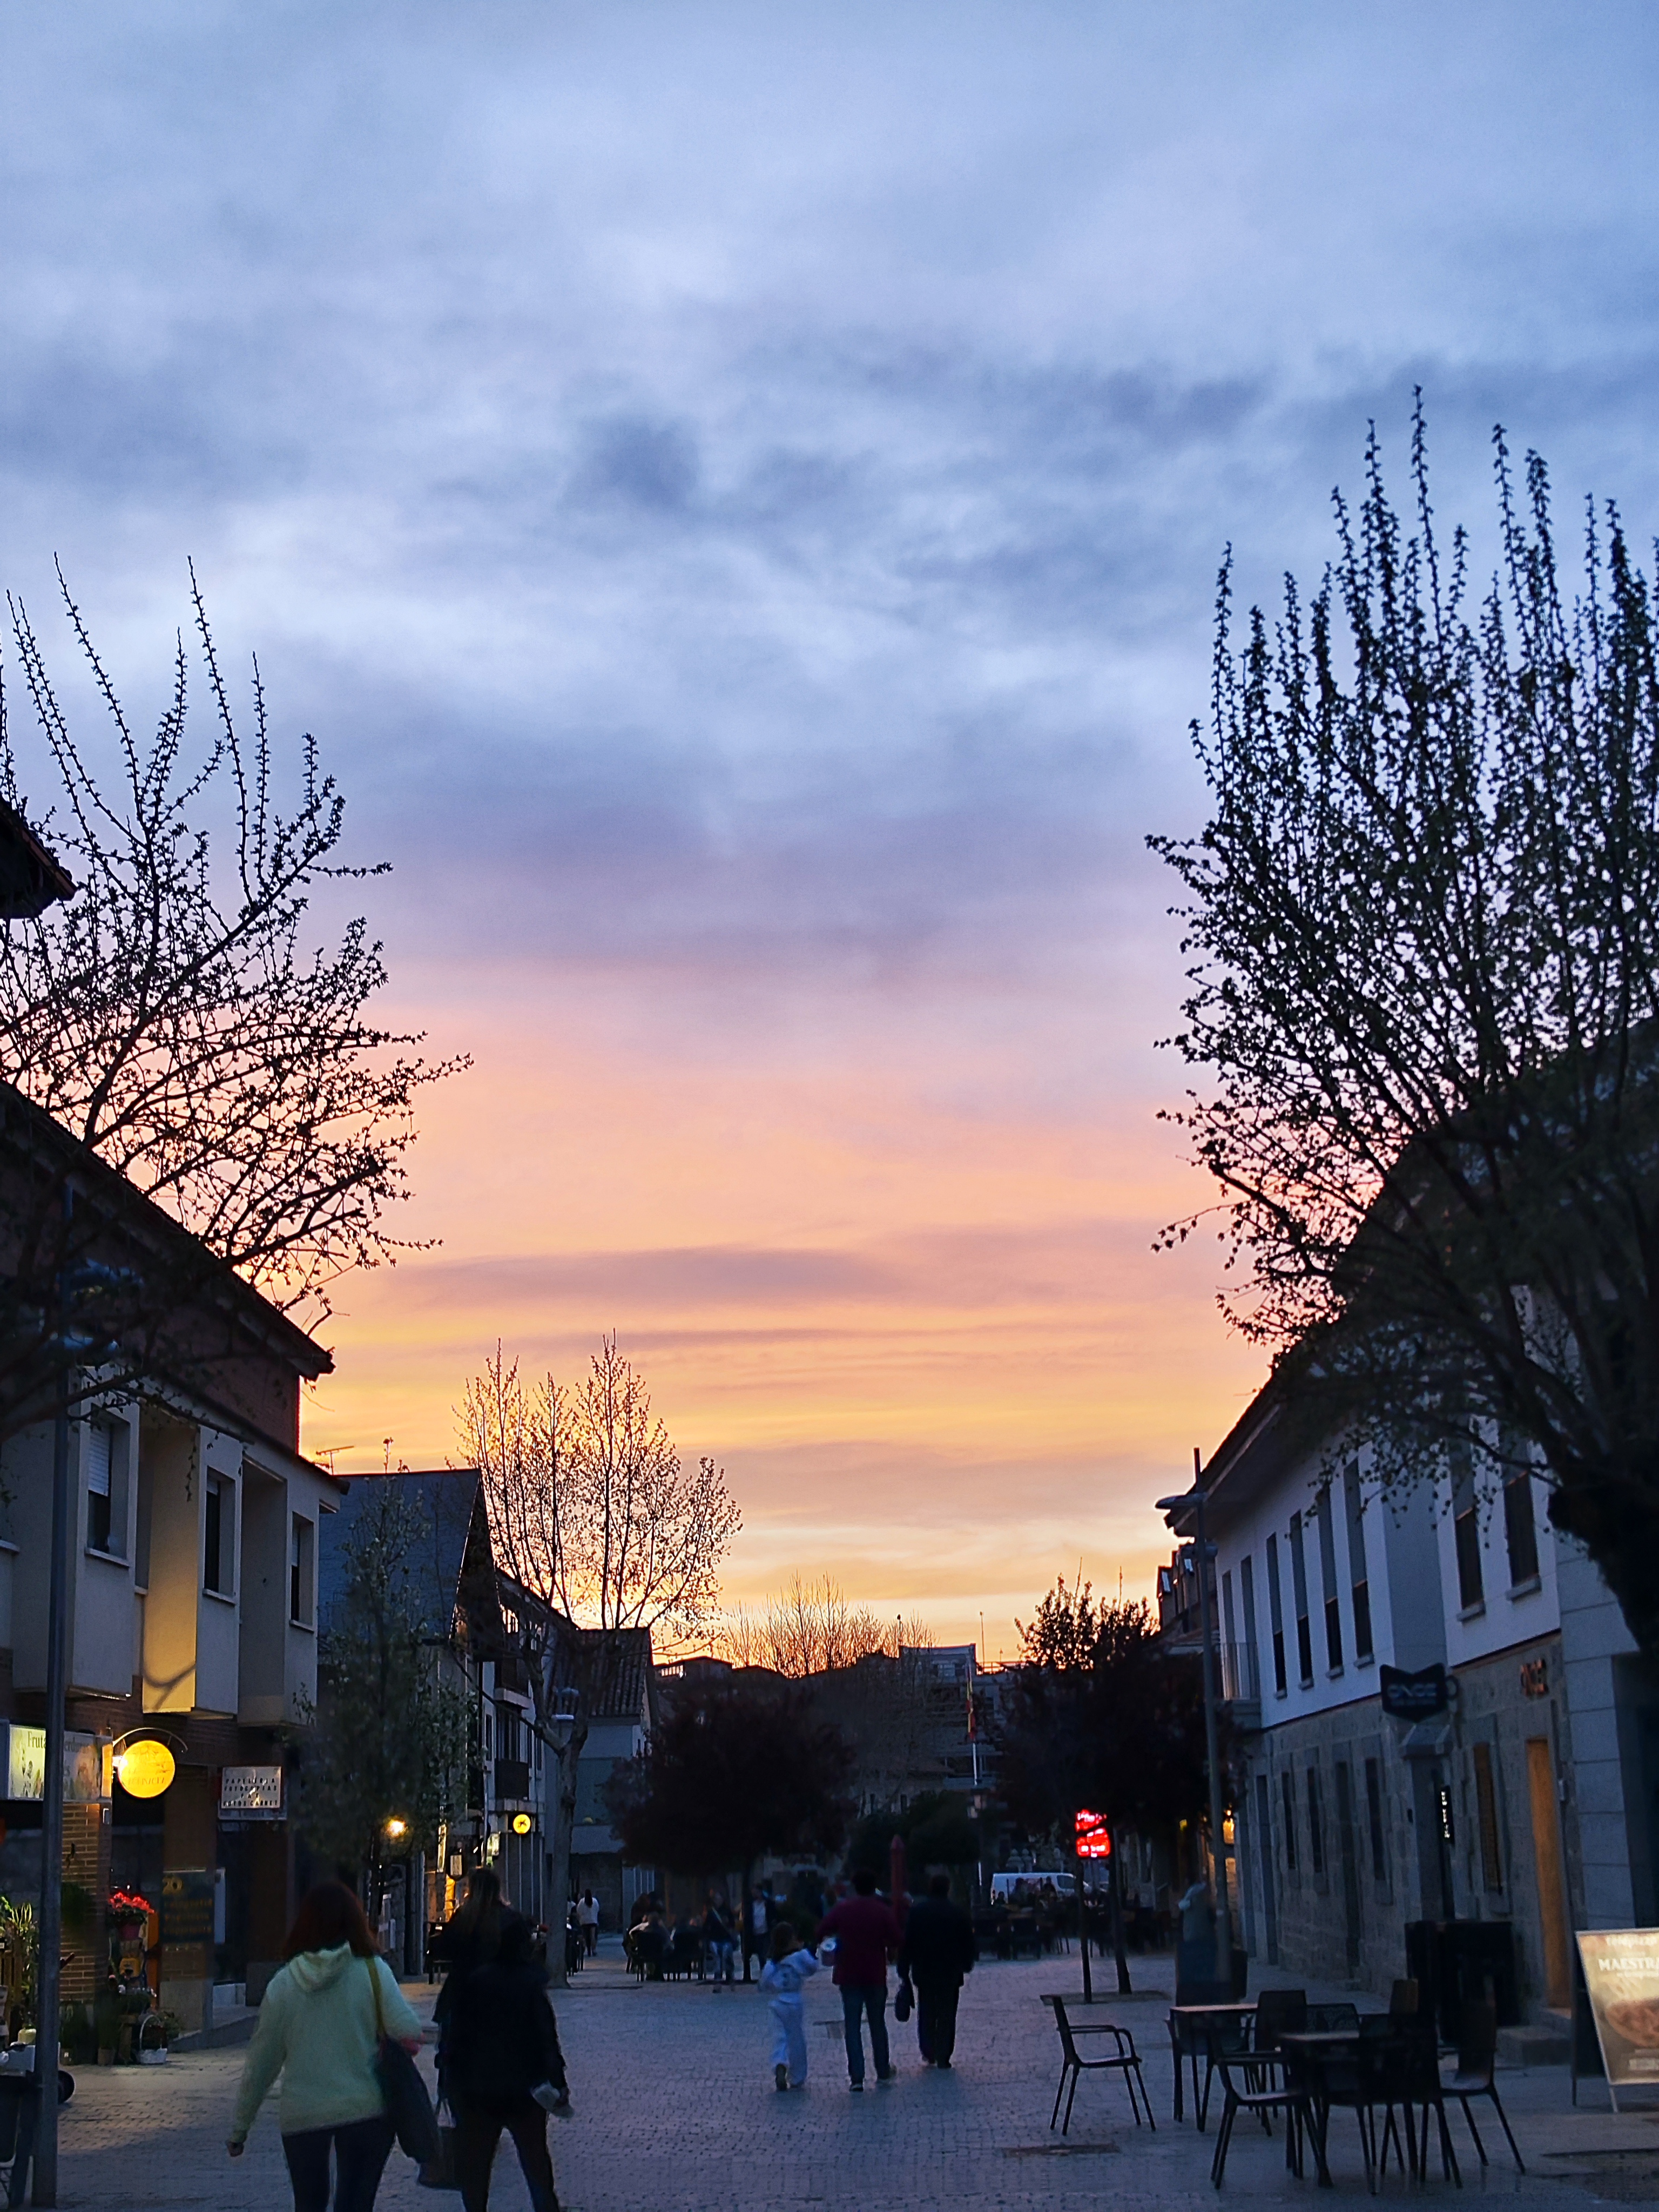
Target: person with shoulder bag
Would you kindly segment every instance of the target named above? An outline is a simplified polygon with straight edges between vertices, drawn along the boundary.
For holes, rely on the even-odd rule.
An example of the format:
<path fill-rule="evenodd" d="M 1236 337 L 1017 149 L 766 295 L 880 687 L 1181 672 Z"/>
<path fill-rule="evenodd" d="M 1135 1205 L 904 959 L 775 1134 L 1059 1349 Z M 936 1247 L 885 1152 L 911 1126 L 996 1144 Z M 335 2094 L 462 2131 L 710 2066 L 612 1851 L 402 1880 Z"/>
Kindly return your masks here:
<path fill-rule="evenodd" d="M 266 1990 L 242 2072 L 228 2146 L 231 2157 L 240 2157 L 259 2105 L 281 2074 L 279 2121 L 296 2212 L 329 2212 L 331 2151 L 335 2163 L 333 2212 L 371 2212 L 396 2130 L 382 2084 L 382 2039 L 392 2039 L 410 2053 L 420 2047 L 422 2027 L 379 1952 L 358 1898 L 341 1882 L 325 1882 L 304 1899 L 284 1948 L 285 1963 Z"/>
<path fill-rule="evenodd" d="M 442 2081 L 455 2124 L 455 2168 L 465 2212 L 487 2212 L 491 2166 L 504 2128 L 513 2137 L 534 2212 L 558 2212 L 555 2180 L 546 2135 L 547 2114 L 568 2117 L 571 2110 L 565 2068 L 544 1970 L 533 1961 L 530 1929 L 515 1915 L 506 1919 L 493 1957 L 459 1977 L 452 1974 L 441 2063 Z"/>

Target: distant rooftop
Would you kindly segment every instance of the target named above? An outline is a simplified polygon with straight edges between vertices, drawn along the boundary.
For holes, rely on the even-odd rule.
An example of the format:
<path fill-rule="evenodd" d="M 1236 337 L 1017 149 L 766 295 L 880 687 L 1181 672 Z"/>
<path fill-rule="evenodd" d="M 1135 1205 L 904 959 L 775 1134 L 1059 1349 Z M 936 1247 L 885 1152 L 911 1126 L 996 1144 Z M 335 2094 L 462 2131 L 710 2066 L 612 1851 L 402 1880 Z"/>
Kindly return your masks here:
<path fill-rule="evenodd" d="M 21 812 L 0 798 L 0 919 L 10 920 L 37 917 L 51 903 L 71 895 L 76 888 L 72 879 L 34 832 Z"/>

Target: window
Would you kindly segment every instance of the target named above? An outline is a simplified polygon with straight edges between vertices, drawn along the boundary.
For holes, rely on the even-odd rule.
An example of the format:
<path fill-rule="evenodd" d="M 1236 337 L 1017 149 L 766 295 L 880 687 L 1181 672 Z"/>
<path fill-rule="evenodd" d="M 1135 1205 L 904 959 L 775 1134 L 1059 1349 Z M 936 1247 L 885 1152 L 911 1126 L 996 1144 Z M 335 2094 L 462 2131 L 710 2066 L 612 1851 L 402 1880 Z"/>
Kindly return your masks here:
<path fill-rule="evenodd" d="M 1479 1503 L 1474 1488 L 1472 1448 L 1465 1442 L 1455 1446 L 1451 1455 L 1453 1518 L 1461 1607 L 1465 1613 L 1485 1605 L 1479 1519 Z"/>
<path fill-rule="evenodd" d="M 1297 1865 L 1296 1807 L 1292 1777 L 1290 1769 L 1281 1770 L 1281 1783 L 1284 1817 L 1285 1856 L 1287 1871 L 1296 1872 Z"/>
<path fill-rule="evenodd" d="M 125 1557 L 128 1430 L 126 1424 L 96 1420 L 88 1423 L 86 1432 L 86 1457 L 88 1510 L 86 1541 L 88 1549 L 113 1557 Z"/>
<path fill-rule="evenodd" d="M 1276 1537 L 1271 1534 L 1267 1538 L 1266 1547 L 1275 1690 L 1279 1696 L 1286 1694 L 1287 1683 L 1282 1606 Z"/>
<path fill-rule="evenodd" d="M 1371 1659 L 1374 1650 L 1369 1596 L 1368 1570 L 1360 1464 L 1358 1457 L 1348 1462 L 1343 1474 L 1356 1662 Z"/>
<path fill-rule="evenodd" d="M 1310 1863 L 1313 1872 L 1321 1875 L 1324 1871 L 1324 1841 L 1322 1827 L 1322 1812 L 1317 1771 L 1310 1763 L 1305 1771 L 1305 1778 Z"/>
<path fill-rule="evenodd" d="M 289 1567 L 290 1620 L 296 1625 L 307 1627 L 313 1626 L 315 1547 L 315 1524 L 297 1513 L 292 1516 Z"/>
<path fill-rule="evenodd" d="M 1316 1505 L 1316 1518 L 1319 1547 L 1328 1665 L 1334 1674 L 1343 1667 L 1343 1650 L 1329 1484 L 1320 1490 Z"/>
<path fill-rule="evenodd" d="M 1531 1472 L 1528 1467 L 1512 1474 L 1504 1482 L 1503 1494 L 1505 1536 L 1511 1589 L 1535 1583 L 1539 1577 L 1539 1560 Z"/>
<path fill-rule="evenodd" d="M 1370 1838 L 1374 1876 L 1378 1885 L 1386 1886 L 1389 1881 L 1380 1761 L 1374 1756 L 1364 1760 L 1364 1774 Z"/>
<path fill-rule="evenodd" d="M 1483 1885 L 1488 1893 L 1501 1893 L 1504 1887 L 1499 1845 L 1499 1832 L 1496 1789 L 1491 1745 L 1480 1741 L 1473 1747 L 1478 1824 Z"/>
<path fill-rule="evenodd" d="M 1313 1665 L 1303 1517 L 1299 1512 L 1291 1517 L 1290 1534 L 1299 1678 L 1302 1686 L 1310 1686 L 1313 1677 Z"/>
<path fill-rule="evenodd" d="M 235 1486 L 229 1478 L 209 1475 L 204 1505 L 204 1589 L 227 1597 L 234 1593 L 233 1568 L 234 1540 Z"/>

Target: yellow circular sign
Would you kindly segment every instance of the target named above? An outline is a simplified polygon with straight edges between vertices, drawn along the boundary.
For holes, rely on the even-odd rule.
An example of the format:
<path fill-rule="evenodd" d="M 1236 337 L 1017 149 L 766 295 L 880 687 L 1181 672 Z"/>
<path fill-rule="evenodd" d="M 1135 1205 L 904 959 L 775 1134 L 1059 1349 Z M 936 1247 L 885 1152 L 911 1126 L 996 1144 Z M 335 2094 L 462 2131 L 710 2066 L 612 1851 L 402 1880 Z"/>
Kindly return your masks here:
<path fill-rule="evenodd" d="M 129 1795 L 145 1799 L 156 1797 L 165 1792 L 175 1778 L 176 1765 L 174 1756 L 166 1745 L 157 1741 L 146 1739 L 130 1744 L 117 1758 L 114 1763 L 119 1782 Z"/>
<path fill-rule="evenodd" d="M 515 1835 L 521 1836 L 528 1835 L 533 1828 L 533 1818 L 529 1813 L 520 1811 L 512 1816 L 510 1824 L 512 1831 Z"/>

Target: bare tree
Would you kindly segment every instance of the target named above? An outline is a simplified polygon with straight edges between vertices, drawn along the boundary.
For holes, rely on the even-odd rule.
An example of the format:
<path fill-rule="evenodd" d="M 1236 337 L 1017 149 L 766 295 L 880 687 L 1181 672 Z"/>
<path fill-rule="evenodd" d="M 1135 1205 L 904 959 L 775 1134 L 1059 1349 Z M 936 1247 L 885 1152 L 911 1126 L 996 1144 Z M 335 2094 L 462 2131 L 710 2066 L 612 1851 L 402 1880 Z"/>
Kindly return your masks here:
<path fill-rule="evenodd" d="M 581 1385 L 568 1390 L 550 1376 L 529 1387 L 500 1345 L 480 1373 L 467 1381 L 458 1412 L 465 1461 L 482 1470 L 498 1553 L 514 1580 L 579 1624 L 606 1632 L 646 1627 L 676 1644 L 705 1629 L 719 1601 L 718 1569 L 741 1522 L 738 1510 L 713 1460 L 704 1456 L 689 1471 L 652 1407 L 648 1389 L 611 1334 L 604 1338 Z"/>
<path fill-rule="evenodd" d="M 836 1579 L 826 1573 L 810 1582 L 797 1572 L 757 1616 L 739 1607 L 728 1617 L 715 1642 L 719 1655 L 738 1666 L 762 1667 L 787 1677 L 801 1678 L 853 1666 L 864 1658 L 879 1654 L 897 1660 L 902 1648 L 932 1646 L 933 1632 L 919 1617 L 901 1617 L 884 1624 L 868 1606 L 854 1608 Z"/>
<path fill-rule="evenodd" d="M 389 1233 L 388 1209 L 407 1196 L 404 1157 L 414 1137 L 413 1102 L 418 1090 L 466 1063 L 408 1057 L 421 1038 L 376 1026 L 365 1011 L 386 979 L 380 945 L 354 919 L 332 951 L 307 951 L 300 938 L 312 897 L 323 884 L 384 872 L 339 860 L 345 804 L 306 736 L 295 811 L 279 805 L 264 691 L 253 664 L 251 738 L 239 729 L 192 569 L 191 590 L 215 723 L 204 752 L 185 752 L 189 664 L 182 634 L 175 648 L 172 700 L 148 744 L 136 738 L 78 610 L 64 587 L 66 616 L 110 717 L 120 763 L 120 788 L 106 793 L 65 713 L 24 606 L 7 599 L 23 677 L 60 790 L 44 822 L 77 883 L 73 896 L 0 934 L 0 1068 L 14 1085 L 278 1305 L 319 1319 L 329 1310 L 329 1286 L 344 1270 L 378 1264 L 409 1247 Z M 19 805 L 19 766 L 0 699 L 0 797 Z"/>
<path fill-rule="evenodd" d="M 538 1604 L 508 1607 L 508 1632 L 526 1666 L 538 1733 L 552 1755 L 558 1777 L 550 1878 L 558 1898 L 566 1888 L 578 1769 L 591 1716 L 582 1711 L 561 1724 L 556 1697 L 573 1675 L 604 1679 L 605 1650 L 629 1632 L 653 1631 L 675 1642 L 702 1631 L 719 1601 L 718 1567 L 740 1524 L 738 1511 L 711 1458 L 688 1472 L 650 1403 L 648 1390 L 611 1335 L 602 1339 L 582 1385 L 568 1391 L 550 1375 L 530 1387 L 501 1345 L 465 1386 L 458 1416 L 466 1462 L 480 1468 L 496 1553 L 507 1573 Z M 563 1948 L 559 1948 L 554 1979 L 563 1980 Z"/>
<path fill-rule="evenodd" d="M 1232 633 L 1230 573 L 1220 582 L 1210 734 L 1194 733 L 1214 810 L 1197 840 L 1152 840 L 1183 880 L 1190 990 L 1175 1046 L 1206 1079 L 1179 1117 L 1219 1191 L 1218 1225 L 1233 1271 L 1224 1307 L 1239 1328 L 1275 1352 L 1283 1397 L 1350 1450 L 1366 1440 L 1385 1481 L 1480 1460 L 1486 1488 L 1546 1480 L 1553 1522 L 1588 1547 L 1643 1648 L 1659 1651 L 1659 671 L 1653 599 L 1614 510 L 1588 514 L 1577 590 L 1558 566 L 1546 469 L 1534 454 L 1518 493 L 1500 434 L 1496 469 L 1504 573 L 1471 607 L 1463 533 L 1445 543 L 1433 527 L 1420 410 L 1413 441 L 1414 515 L 1403 521 L 1387 497 L 1374 436 L 1358 513 L 1337 501 L 1338 556 L 1308 608 L 1291 582 L 1276 624 L 1253 611 L 1241 652 Z"/>

